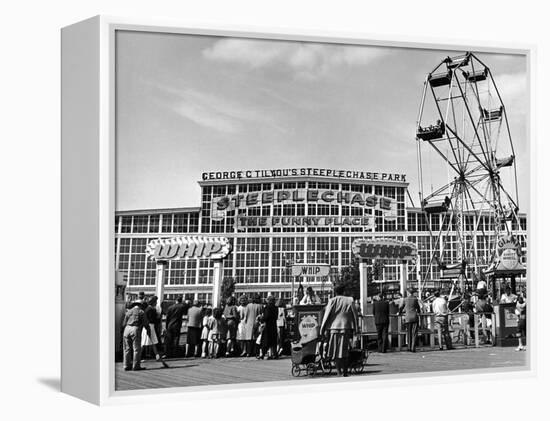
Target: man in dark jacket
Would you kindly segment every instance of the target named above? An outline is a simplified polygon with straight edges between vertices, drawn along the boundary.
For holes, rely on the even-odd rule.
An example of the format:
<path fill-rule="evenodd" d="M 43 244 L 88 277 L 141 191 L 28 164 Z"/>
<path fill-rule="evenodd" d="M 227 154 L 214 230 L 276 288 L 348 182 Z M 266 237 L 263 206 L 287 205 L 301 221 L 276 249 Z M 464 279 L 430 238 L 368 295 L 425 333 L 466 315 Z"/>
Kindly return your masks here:
<path fill-rule="evenodd" d="M 166 325 L 165 348 L 166 357 L 172 357 L 175 355 L 174 351 L 179 341 L 180 334 L 182 323 L 182 318 L 187 312 L 188 308 L 182 301 L 182 297 L 178 296 L 175 303 L 167 309 L 166 316 Z"/>
<path fill-rule="evenodd" d="M 373 309 L 374 321 L 376 326 L 377 334 L 378 352 L 385 353 L 387 350 L 388 335 L 389 317 L 389 303 L 383 296 L 381 292 L 375 296 L 375 300 L 373 304 Z"/>
<path fill-rule="evenodd" d="M 404 317 L 407 330 L 408 350 L 410 352 L 416 352 L 416 342 L 418 334 L 420 306 L 417 298 L 413 294 L 412 289 L 407 289 L 407 298 L 404 299 L 400 307 L 399 311 L 400 315 L 404 310 L 405 315 Z"/>

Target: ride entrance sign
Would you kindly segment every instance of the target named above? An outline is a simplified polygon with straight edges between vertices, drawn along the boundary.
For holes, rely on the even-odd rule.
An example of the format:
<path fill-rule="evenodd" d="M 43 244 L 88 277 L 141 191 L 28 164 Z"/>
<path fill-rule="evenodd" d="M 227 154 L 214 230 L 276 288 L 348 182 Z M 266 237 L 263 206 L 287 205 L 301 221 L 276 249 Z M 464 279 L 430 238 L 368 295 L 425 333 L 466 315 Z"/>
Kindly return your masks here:
<path fill-rule="evenodd" d="M 209 259 L 222 259 L 226 257 L 232 249 L 228 239 L 223 237 L 187 236 L 174 238 L 154 240 L 147 245 L 146 251 L 150 258 L 154 260 L 177 260 L 186 258 Z"/>
<path fill-rule="evenodd" d="M 352 251 L 356 257 L 363 259 L 390 260 L 390 259 L 403 260 L 407 260 L 407 261 L 416 259 L 417 253 L 417 248 L 415 244 L 411 242 L 405 242 L 392 239 L 356 239 L 352 245 Z"/>
<path fill-rule="evenodd" d="M 292 276 L 315 276 L 324 277 L 329 275 L 330 271 L 330 265 L 326 264 L 296 264 L 292 266 Z"/>
<path fill-rule="evenodd" d="M 359 271 L 360 273 L 360 299 L 362 312 L 366 315 L 367 303 L 368 299 L 367 294 L 367 286 L 368 278 L 366 274 L 367 270 L 367 260 L 396 260 L 400 262 L 400 290 L 403 295 L 405 291 L 407 279 L 407 263 L 416 261 L 417 253 L 417 248 L 414 243 L 385 238 L 378 239 L 356 239 L 352 244 L 352 251 L 355 256 L 360 259 Z"/>
<path fill-rule="evenodd" d="M 214 262 L 213 281 L 212 304 L 217 307 L 220 303 L 221 297 L 221 281 L 223 273 L 222 259 L 228 256 L 232 248 L 231 244 L 227 238 L 223 237 L 193 236 L 183 236 L 179 237 L 166 239 L 156 239 L 149 242 L 146 248 L 146 252 L 150 259 L 156 261 L 156 277 L 155 282 L 156 290 L 156 294 L 162 301 L 164 296 L 164 287 L 166 270 L 169 260 L 195 259 L 202 260 L 210 260 Z"/>

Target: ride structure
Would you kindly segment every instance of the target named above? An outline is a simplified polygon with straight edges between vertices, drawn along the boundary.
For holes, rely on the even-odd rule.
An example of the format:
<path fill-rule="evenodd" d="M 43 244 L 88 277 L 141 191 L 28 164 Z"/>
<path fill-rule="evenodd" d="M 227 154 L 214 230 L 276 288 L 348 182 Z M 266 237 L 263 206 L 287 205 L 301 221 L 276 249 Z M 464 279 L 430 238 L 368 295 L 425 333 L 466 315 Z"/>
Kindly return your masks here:
<path fill-rule="evenodd" d="M 440 278 L 453 280 L 453 288 L 458 285 L 463 289 L 469 281 L 474 282 L 495 259 L 498 239 L 506 235 L 513 235 L 513 226 L 519 226 L 519 210 L 516 159 L 506 109 L 490 69 L 474 53 L 468 52 L 462 55 L 444 58 L 425 78 L 416 127 L 416 132 L 420 202 L 433 245 L 427 269 L 420 273 L 423 286 L 433 271 L 440 271 Z M 437 182 L 434 188 L 433 178 L 446 179 L 447 183 Z"/>

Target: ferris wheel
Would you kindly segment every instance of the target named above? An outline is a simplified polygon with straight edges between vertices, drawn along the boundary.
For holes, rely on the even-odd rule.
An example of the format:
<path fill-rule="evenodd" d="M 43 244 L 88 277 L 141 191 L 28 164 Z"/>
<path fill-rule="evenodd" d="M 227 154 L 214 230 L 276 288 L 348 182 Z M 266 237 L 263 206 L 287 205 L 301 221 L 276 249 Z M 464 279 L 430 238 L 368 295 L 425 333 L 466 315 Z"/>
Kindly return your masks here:
<path fill-rule="evenodd" d="M 515 154 L 505 107 L 489 67 L 471 52 L 458 56 L 445 58 L 426 76 L 416 127 L 419 180 L 419 192 L 423 213 L 432 236 L 432 252 L 428 266 L 440 270 L 442 280 L 446 272 L 456 280 L 466 281 L 475 274 L 475 270 L 495 257 L 497 240 L 505 234 L 512 234 L 512 220 L 519 225 L 518 214 L 519 209 L 517 176 Z M 432 215 L 441 215 L 440 224 L 431 224 Z M 424 284 L 427 280 L 430 269 L 420 274 Z"/>

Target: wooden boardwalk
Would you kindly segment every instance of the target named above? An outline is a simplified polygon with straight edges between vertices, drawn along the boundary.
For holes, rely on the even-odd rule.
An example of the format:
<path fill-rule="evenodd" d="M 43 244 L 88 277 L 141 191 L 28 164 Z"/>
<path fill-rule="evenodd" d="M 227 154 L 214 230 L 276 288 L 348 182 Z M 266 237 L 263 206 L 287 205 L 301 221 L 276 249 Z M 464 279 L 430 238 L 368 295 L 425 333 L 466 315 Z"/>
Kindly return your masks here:
<path fill-rule="evenodd" d="M 136 372 L 124 371 L 121 363 L 116 363 L 115 390 L 130 390 L 155 388 L 230 384 L 285 380 L 308 381 L 308 376 L 292 377 L 290 372 L 291 362 L 289 356 L 278 360 L 258 360 L 254 358 L 186 359 L 168 360 L 169 368 L 162 368 L 161 364 L 153 360 L 149 360 L 142 365 L 148 370 Z M 401 352 L 392 352 L 385 354 L 371 353 L 365 371 L 361 376 L 371 376 L 381 374 L 396 374 L 469 369 L 478 369 L 526 367 L 526 352 L 516 352 L 510 347 L 485 347 L 483 348 L 466 348 L 447 351 L 424 351 L 420 350 L 415 353 Z M 319 373 L 315 378 L 324 378 Z"/>

